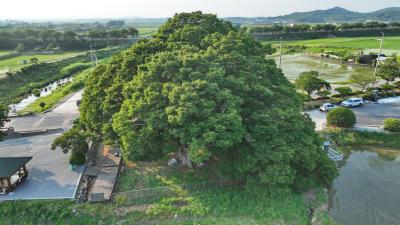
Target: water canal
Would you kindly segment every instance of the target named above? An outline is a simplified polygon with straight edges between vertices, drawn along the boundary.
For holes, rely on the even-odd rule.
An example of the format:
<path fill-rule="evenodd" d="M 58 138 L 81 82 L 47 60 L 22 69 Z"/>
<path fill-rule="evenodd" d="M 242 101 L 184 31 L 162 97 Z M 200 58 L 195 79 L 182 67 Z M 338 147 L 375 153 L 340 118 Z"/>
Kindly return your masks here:
<path fill-rule="evenodd" d="M 358 148 L 352 151 L 346 162 L 340 169 L 340 176 L 334 180 L 332 189 L 330 195 L 330 211 L 332 216 L 337 222 L 347 225 L 398 225 L 400 221 L 400 150 L 391 150 L 375 148 L 372 150 L 367 148 Z"/>

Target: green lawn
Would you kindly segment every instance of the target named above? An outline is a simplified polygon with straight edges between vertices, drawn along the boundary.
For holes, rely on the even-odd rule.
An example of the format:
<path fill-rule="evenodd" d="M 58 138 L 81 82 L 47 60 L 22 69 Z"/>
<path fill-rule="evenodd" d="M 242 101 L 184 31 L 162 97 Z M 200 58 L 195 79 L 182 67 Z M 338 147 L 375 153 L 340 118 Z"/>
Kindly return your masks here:
<path fill-rule="evenodd" d="M 231 187 L 193 191 L 182 190 L 178 184 L 195 182 L 217 178 L 212 169 L 203 168 L 199 170 L 168 167 L 166 160 L 158 162 L 142 162 L 136 163 L 128 162 L 119 180 L 118 191 L 126 191 L 143 188 L 162 186 L 170 186 L 176 196 L 168 197 L 162 197 L 145 202 L 127 200 L 119 197 L 114 203 L 94 204 L 76 204 L 70 201 L 25 201 L 0 203 L 0 224 L 14 224 L 16 220 L 21 224 L 83 224 L 88 225 L 97 224 L 222 224 L 226 225 L 243 224 L 279 224 L 304 225 L 308 224 L 307 211 L 308 207 L 316 207 L 327 202 L 327 195 L 320 189 L 316 189 L 314 199 L 305 201 L 303 194 L 289 191 L 275 191 L 273 196 L 269 193 L 268 189 L 260 187 Z M 320 224 L 335 224 L 325 211 L 321 211 L 316 214 Z"/>
<path fill-rule="evenodd" d="M 155 33 L 156 33 L 159 28 L 157 27 L 140 27 L 138 28 L 139 34 L 139 36 L 150 36 Z"/>
<path fill-rule="evenodd" d="M 75 56 L 82 53 L 79 52 L 66 52 L 61 54 L 37 55 L 24 55 L 2 60 L 0 60 L 0 70 L 3 69 L 18 69 L 29 65 L 29 61 L 32 58 L 36 58 L 40 61 L 38 62 L 43 62 L 60 59 L 62 58 Z M 25 60 L 28 61 L 28 64 L 25 64 L 21 63 Z"/>
<path fill-rule="evenodd" d="M 295 44 L 311 46 L 316 46 L 337 47 L 346 47 L 362 49 L 379 49 L 380 41 L 379 37 L 374 38 L 370 37 L 361 37 L 359 38 L 333 38 L 319 39 L 299 41 L 290 42 L 291 44 Z M 383 47 L 383 49 L 388 50 L 400 50 L 400 37 L 385 37 Z"/>
<path fill-rule="evenodd" d="M 13 51 L 5 50 L 0 50 L 0 56 L 6 55 L 12 52 Z"/>

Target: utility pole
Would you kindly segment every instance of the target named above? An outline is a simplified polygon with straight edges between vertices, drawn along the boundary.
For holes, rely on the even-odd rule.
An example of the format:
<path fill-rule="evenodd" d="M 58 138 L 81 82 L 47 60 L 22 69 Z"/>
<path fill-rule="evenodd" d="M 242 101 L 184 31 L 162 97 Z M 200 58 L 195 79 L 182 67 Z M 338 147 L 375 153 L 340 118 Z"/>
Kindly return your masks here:
<path fill-rule="evenodd" d="M 383 44 L 384 38 L 384 34 L 385 33 L 381 32 L 382 33 L 382 37 L 381 38 L 379 51 L 378 55 L 376 59 L 376 63 L 374 71 L 374 80 L 372 86 L 372 88 L 374 88 L 376 80 L 377 68 L 378 70 L 379 57 L 382 51 Z"/>
<path fill-rule="evenodd" d="M 90 50 L 91 56 L 92 66 L 95 67 L 95 63 L 94 65 L 95 62 L 94 61 L 93 48 L 91 44 L 90 46 Z"/>
<path fill-rule="evenodd" d="M 280 51 L 279 64 L 279 68 L 281 68 L 282 62 L 282 45 L 283 39 L 284 38 L 280 37 Z"/>

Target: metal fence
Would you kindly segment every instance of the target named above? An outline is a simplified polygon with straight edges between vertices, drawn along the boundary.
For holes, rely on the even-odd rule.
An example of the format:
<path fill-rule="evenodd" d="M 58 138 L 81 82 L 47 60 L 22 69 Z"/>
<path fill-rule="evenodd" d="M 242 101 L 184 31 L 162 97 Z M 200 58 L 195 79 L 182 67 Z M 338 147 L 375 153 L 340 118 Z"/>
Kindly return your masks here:
<path fill-rule="evenodd" d="M 210 190 L 218 188 L 229 187 L 242 186 L 245 182 L 238 180 L 218 180 L 216 181 L 207 181 L 195 183 L 191 183 L 183 184 L 178 185 L 164 186 L 153 188 L 144 189 L 113 193 L 112 199 L 114 203 L 123 204 L 128 202 L 131 204 L 132 202 L 141 203 L 146 203 L 146 202 L 162 198 L 169 197 L 179 196 L 188 192 L 194 193 L 198 191 Z"/>

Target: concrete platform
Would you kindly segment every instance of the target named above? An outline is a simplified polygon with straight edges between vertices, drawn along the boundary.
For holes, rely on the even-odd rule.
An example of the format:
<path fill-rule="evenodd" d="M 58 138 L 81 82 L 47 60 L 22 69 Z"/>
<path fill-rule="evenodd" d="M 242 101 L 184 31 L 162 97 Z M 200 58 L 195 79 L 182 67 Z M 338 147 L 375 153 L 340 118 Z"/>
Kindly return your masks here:
<path fill-rule="evenodd" d="M 19 186 L 17 188 L 14 193 L 6 195 L 0 195 L 0 201 L 7 200 L 32 199 L 70 199 L 74 198 L 78 182 L 83 168 L 81 167 L 73 171 L 69 169 L 69 161 L 68 163 L 69 154 L 64 154 L 59 150 L 54 151 L 50 150 L 50 146 L 54 139 L 62 133 L 56 134 L 44 135 L 22 138 L 11 139 L 0 142 L 0 157 L 33 156 L 33 159 L 26 165 L 29 172 L 27 180 Z"/>

